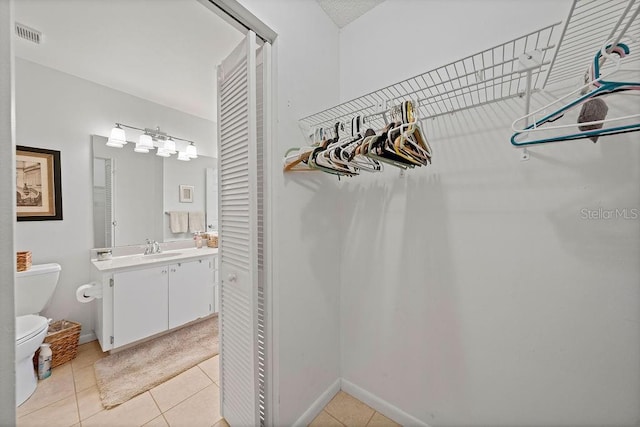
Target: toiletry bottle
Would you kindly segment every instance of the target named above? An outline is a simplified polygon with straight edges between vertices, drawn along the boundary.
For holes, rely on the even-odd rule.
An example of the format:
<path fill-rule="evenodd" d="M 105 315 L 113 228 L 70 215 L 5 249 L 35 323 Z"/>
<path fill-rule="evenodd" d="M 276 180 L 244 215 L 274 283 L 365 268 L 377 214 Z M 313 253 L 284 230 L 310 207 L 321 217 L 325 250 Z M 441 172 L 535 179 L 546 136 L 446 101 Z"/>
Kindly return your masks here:
<path fill-rule="evenodd" d="M 200 232 L 196 232 L 195 237 L 196 243 L 196 247 L 198 248 L 202 248 L 202 236 Z"/>
<path fill-rule="evenodd" d="M 40 350 L 38 360 L 38 378 L 41 380 L 48 378 L 51 374 L 52 351 L 49 344 L 44 343 L 40 346 Z"/>

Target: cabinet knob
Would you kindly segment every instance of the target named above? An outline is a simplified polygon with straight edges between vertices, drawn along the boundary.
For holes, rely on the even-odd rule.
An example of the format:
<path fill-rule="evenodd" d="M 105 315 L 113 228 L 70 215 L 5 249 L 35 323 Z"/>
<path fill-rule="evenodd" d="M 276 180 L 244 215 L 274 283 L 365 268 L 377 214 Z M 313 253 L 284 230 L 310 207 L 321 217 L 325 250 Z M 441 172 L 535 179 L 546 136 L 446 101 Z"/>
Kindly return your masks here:
<path fill-rule="evenodd" d="M 229 274 L 227 278 L 228 278 L 228 281 L 232 282 L 236 282 L 237 278 L 236 274 L 230 273 L 232 274 Z"/>

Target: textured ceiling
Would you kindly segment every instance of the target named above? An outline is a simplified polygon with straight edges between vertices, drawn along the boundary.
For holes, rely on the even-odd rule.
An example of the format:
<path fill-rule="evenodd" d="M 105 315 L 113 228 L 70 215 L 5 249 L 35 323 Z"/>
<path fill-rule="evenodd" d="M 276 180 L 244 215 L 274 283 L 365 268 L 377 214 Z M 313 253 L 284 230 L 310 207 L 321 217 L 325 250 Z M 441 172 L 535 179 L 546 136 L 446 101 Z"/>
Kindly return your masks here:
<path fill-rule="evenodd" d="M 384 1 L 385 0 L 317 0 L 320 5 L 323 9 L 336 24 L 340 28 L 342 28 Z"/>
<path fill-rule="evenodd" d="M 195 0 L 20 0 L 15 2 L 15 20 L 43 32 L 43 42 L 39 45 L 15 38 L 15 56 L 163 105 L 209 120 L 216 121 L 216 67 L 240 41 L 244 35 Z"/>

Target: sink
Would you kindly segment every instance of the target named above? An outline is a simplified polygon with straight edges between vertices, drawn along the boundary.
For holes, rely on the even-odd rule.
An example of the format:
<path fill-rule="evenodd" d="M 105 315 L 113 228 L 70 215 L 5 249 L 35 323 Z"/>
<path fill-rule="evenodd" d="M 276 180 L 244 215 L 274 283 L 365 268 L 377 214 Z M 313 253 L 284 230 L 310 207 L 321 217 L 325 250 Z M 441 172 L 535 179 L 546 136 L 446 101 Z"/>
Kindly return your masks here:
<path fill-rule="evenodd" d="M 93 265 L 100 271 L 104 272 L 139 266 L 144 268 L 156 265 L 186 262 L 196 259 L 214 256 L 217 250 L 210 248 L 205 248 L 201 249 L 181 247 L 164 252 L 145 255 L 139 252 L 134 254 L 125 254 L 114 256 L 108 260 L 102 260 L 92 259 Z"/>
<path fill-rule="evenodd" d="M 149 260 L 160 259 L 169 257 L 173 257 L 182 255 L 182 253 L 178 252 L 168 252 L 164 253 L 160 253 L 144 255 L 141 258 L 144 260 Z"/>

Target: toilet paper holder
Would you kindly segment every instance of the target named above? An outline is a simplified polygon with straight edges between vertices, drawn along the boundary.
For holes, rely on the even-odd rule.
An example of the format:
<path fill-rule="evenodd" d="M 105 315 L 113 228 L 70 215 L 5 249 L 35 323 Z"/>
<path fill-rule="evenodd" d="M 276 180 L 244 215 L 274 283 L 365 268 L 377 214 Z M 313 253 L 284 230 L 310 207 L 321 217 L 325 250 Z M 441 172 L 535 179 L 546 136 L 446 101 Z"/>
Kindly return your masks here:
<path fill-rule="evenodd" d="M 84 303 L 89 302 L 97 298 L 99 299 L 103 297 L 102 283 L 95 282 L 92 282 L 79 286 L 76 291 L 76 297 L 78 301 Z"/>

